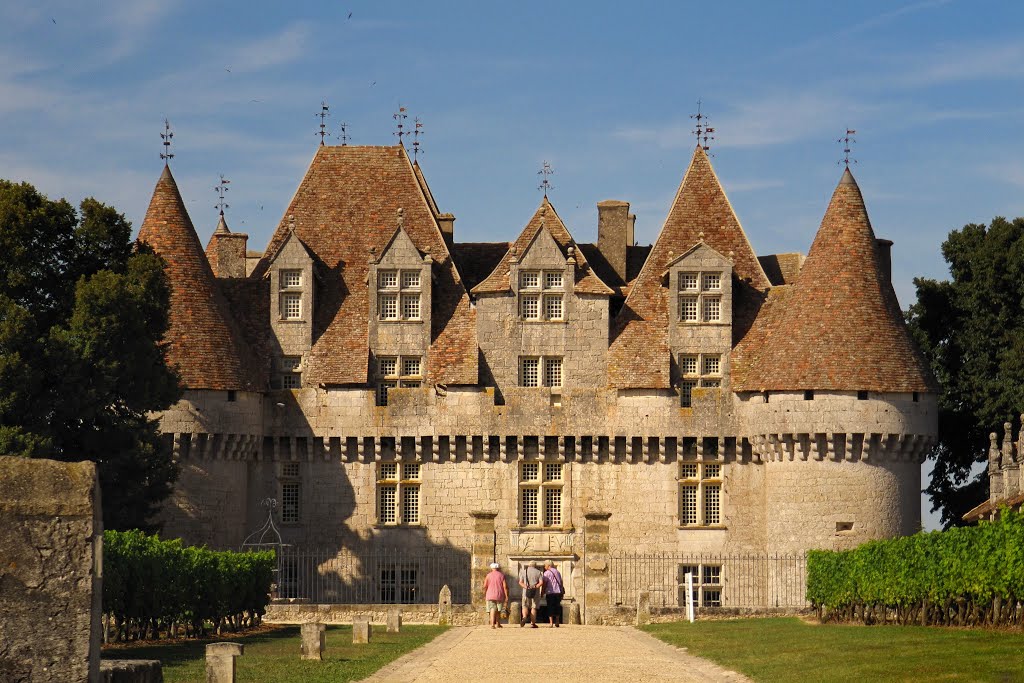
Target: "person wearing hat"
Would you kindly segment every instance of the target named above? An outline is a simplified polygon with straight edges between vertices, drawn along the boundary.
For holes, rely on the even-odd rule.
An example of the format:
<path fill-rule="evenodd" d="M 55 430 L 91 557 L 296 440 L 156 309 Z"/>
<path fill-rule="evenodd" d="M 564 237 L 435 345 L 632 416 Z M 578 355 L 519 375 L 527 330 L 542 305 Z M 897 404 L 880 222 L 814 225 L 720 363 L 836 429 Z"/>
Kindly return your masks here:
<path fill-rule="evenodd" d="M 543 574 L 539 568 L 536 561 L 531 561 L 528 565 L 524 566 L 519 575 L 519 585 L 523 588 L 522 603 L 522 617 L 520 625 L 522 627 L 526 625 L 527 616 L 529 616 L 532 628 L 537 628 L 536 619 L 538 604 L 541 594 Z"/>
<path fill-rule="evenodd" d="M 500 617 L 500 612 L 507 611 L 509 603 L 509 594 L 506 580 L 504 575 L 500 570 L 500 566 L 496 561 L 490 564 L 491 571 L 486 575 L 484 583 L 484 596 L 486 603 L 486 608 L 489 614 L 489 622 L 492 628 L 501 628 Z"/>

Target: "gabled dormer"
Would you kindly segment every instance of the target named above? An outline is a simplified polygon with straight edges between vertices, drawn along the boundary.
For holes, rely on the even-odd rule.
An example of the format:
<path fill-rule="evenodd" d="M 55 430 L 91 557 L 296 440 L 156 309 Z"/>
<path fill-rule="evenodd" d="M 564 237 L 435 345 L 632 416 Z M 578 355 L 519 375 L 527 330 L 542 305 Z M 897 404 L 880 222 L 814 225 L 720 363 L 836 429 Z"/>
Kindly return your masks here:
<path fill-rule="evenodd" d="M 733 290 L 733 261 L 712 248 L 702 240 L 678 256 L 671 256 L 663 275 L 663 283 L 668 289 L 666 300 L 673 382 L 680 390 L 682 407 L 693 406 L 695 389 L 718 389 L 728 385 L 729 369 L 729 354 L 732 346 Z"/>
<path fill-rule="evenodd" d="M 416 388 L 421 386 L 426 372 L 430 343 L 432 308 L 433 260 L 429 253 L 420 253 L 404 228 L 404 211 L 399 209 L 397 226 L 391 237 L 381 248 L 378 256 L 371 256 L 367 278 L 371 294 L 368 298 L 369 334 L 369 345 L 371 356 L 371 369 L 376 382 L 378 405 L 387 405 L 387 392 L 393 388 Z"/>
<path fill-rule="evenodd" d="M 513 254 L 510 260 L 510 284 L 517 297 L 517 310 L 520 319 L 525 322 L 563 322 L 570 319 L 573 296 L 575 268 L 574 248 L 570 246 L 570 257 L 566 257 L 547 228 L 542 223 L 540 228 L 521 256 Z"/>
<path fill-rule="evenodd" d="M 300 387 L 304 360 L 312 345 L 313 321 L 315 306 L 314 268 L 312 255 L 292 229 L 275 255 L 270 259 L 269 266 L 264 276 L 269 280 L 271 328 L 276 342 L 272 384 L 274 388 L 295 389 Z"/>

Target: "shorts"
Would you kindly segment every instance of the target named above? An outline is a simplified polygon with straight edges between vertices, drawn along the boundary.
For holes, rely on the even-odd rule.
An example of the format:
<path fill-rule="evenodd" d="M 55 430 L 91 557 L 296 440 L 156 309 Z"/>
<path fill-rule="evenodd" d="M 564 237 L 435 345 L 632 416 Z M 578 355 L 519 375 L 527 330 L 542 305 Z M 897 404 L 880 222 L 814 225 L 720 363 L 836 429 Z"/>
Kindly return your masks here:
<path fill-rule="evenodd" d="M 527 597 L 524 589 L 524 591 L 521 599 L 522 609 L 525 610 L 530 610 L 537 609 L 539 605 L 540 597 L 532 598 Z"/>
<path fill-rule="evenodd" d="M 499 601 L 497 600 L 486 600 L 486 609 L 488 612 L 493 611 L 502 611 L 505 603 L 504 600 Z"/>

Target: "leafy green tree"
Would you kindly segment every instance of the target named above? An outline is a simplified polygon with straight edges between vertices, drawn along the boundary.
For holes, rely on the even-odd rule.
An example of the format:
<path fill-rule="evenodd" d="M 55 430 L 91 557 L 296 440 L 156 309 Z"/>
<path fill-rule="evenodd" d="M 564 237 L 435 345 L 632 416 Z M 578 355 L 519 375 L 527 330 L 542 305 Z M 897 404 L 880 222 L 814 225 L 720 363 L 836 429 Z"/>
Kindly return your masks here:
<path fill-rule="evenodd" d="M 66 200 L 51 201 L 29 184 L 0 180 L 0 453 L 74 461 L 86 459 L 98 462 L 103 499 L 104 524 L 108 529 L 150 528 L 150 516 L 170 491 L 177 472 L 168 449 L 159 441 L 156 423 L 147 415 L 170 406 L 180 395 L 177 376 L 166 364 L 161 340 L 168 326 L 169 290 L 161 259 L 145 247 L 136 247 L 131 240 L 131 225 L 117 211 L 91 198 L 83 201 L 78 212 Z"/>
<path fill-rule="evenodd" d="M 975 464 L 986 461 L 989 432 L 1000 431 L 1003 421 L 1017 422 L 1015 417 L 1024 411 L 1024 219 L 1007 220 L 998 216 L 987 226 L 972 223 L 950 233 L 941 250 L 950 269 L 951 281 L 916 278 L 917 301 L 909 310 L 907 322 L 943 388 L 939 401 L 939 442 L 932 455 L 937 459 L 927 491 L 946 528 L 962 523 L 961 516 L 988 496 L 988 481 L 986 472 L 973 473 Z"/>

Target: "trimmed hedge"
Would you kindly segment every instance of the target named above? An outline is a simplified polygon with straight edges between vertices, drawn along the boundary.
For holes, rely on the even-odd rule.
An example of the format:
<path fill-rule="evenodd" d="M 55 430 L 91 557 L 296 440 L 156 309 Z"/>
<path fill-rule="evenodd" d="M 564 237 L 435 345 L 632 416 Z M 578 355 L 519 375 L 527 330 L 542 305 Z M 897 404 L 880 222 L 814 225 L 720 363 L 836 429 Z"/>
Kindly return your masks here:
<path fill-rule="evenodd" d="M 185 635 L 198 636 L 205 635 L 208 623 L 220 633 L 225 627 L 232 630 L 258 625 L 267 605 L 276 561 L 273 551 L 245 552 L 213 551 L 204 547 L 184 546 L 180 540 L 163 540 L 136 530 L 127 532 L 104 531 L 103 611 L 108 628 L 113 627 L 115 640 L 158 638 L 162 632 L 172 637 Z"/>
<path fill-rule="evenodd" d="M 822 620 L 854 620 L 866 623 L 889 622 L 946 625 L 1022 625 L 1024 619 L 1024 514 L 1003 509 L 997 521 L 940 532 L 921 533 L 908 537 L 868 542 L 852 550 L 839 552 L 815 550 L 808 553 L 807 596 Z"/>

